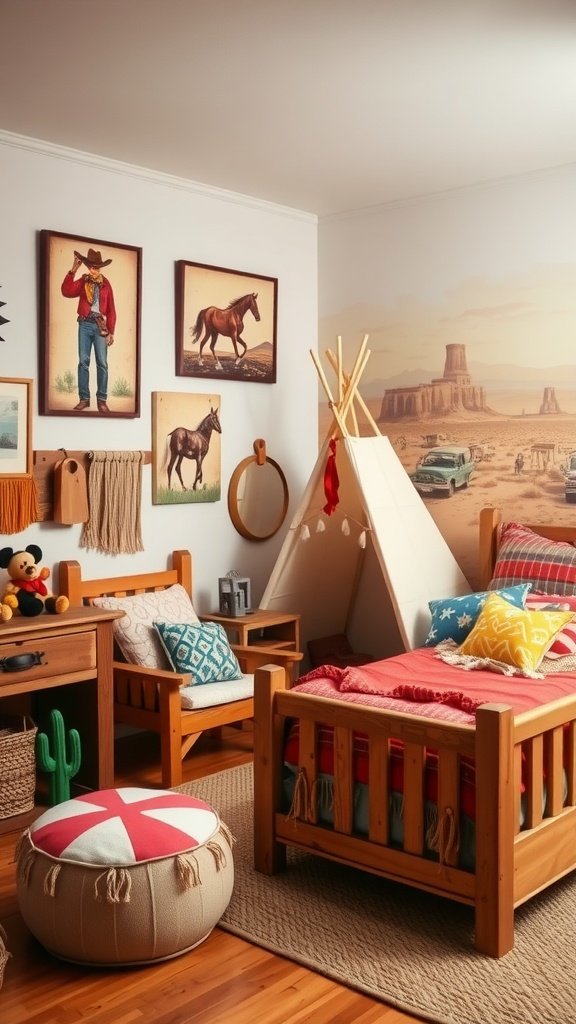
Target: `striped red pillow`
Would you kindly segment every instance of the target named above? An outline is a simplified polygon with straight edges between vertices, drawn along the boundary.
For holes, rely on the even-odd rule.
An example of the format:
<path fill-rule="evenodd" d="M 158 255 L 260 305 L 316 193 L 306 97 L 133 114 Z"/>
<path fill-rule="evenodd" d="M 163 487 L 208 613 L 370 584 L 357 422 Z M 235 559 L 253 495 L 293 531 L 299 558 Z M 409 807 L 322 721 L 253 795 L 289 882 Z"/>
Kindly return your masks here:
<path fill-rule="evenodd" d="M 565 657 L 571 655 L 576 655 L 576 617 L 573 616 L 571 620 L 563 626 L 556 636 L 552 644 L 546 653 L 546 657 L 556 659 Z"/>
<path fill-rule="evenodd" d="M 523 525 L 513 522 L 508 522 L 502 528 L 497 559 L 488 589 L 493 590 L 499 589 L 523 582 L 531 582 L 534 590 L 543 593 L 563 596 L 576 594 L 576 548 L 570 543 L 559 541 L 552 541 L 542 537 Z"/>
<path fill-rule="evenodd" d="M 576 656 L 576 614 L 557 634 L 545 657 L 554 660 L 571 656 Z M 537 610 L 553 609 L 562 610 L 569 610 L 576 613 L 576 597 L 557 594 L 542 594 L 530 592 L 526 601 L 526 608 Z"/>
<path fill-rule="evenodd" d="M 569 610 L 576 614 L 576 596 L 556 594 L 543 594 L 536 592 L 530 591 L 527 596 L 525 604 L 525 608 L 531 608 L 535 610 Z"/>

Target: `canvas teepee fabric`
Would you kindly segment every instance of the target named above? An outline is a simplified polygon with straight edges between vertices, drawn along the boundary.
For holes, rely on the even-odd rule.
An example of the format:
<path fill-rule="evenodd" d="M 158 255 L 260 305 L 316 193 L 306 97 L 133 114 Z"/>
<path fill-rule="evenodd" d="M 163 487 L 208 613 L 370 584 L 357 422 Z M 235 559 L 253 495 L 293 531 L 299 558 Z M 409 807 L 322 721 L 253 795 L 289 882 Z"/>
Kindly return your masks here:
<path fill-rule="evenodd" d="M 334 398 L 324 374 L 319 371 L 335 416 L 335 425 L 323 447 L 308 482 L 299 508 L 293 519 L 260 604 L 264 608 L 300 612 L 303 650 L 309 640 L 345 632 L 353 648 L 379 658 L 422 645 L 430 623 L 428 600 L 471 592 L 470 586 L 433 519 L 398 458 L 388 437 L 381 435 L 373 421 L 374 436 L 358 436 L 348 431 L 350 417 L 355 431 L 358 425 L 352 415 L 354 400 L 367 410 L 357 393 L 358 365 L 366 362 L 365 341 L 350 376 L 341 371 L 340 338 L 338 359 L 330 352 L 329 359 L 338 372 L 338 399 Z M 334 485 L 330 441 L 334 441 L 338 498 L 333 512 L 323 511 L 335 501 L 326 499 Z"/>

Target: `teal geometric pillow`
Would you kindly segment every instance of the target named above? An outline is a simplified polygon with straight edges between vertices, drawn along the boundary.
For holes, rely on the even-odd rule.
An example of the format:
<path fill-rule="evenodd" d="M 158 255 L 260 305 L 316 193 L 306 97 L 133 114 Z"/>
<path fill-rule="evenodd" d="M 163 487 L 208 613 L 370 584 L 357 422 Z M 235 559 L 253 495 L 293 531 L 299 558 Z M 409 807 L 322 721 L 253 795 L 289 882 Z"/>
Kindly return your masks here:
<path fill-rule="evenodd" d="M 242 673 L 237 658 L 231 649 L 225 630 L 219 623 L 174 624 L 156 621 L 154 625 L 174 671 L 193 674 L 193 684 L 198 685 L 212 682 L 241 679 Z"/>
<path fill-rule="evenodd" d="M 490 593 L 498 593 L 511 604 L 520 608 L 524 608 L 527 595 L 531 588 L 531 582 L 512 586 L 498 591 L 484 591 L 461 596 L 435 600 L 428 602 L 432 617 L 429 632 L 424 642 L 424 646 L 434 646 L 447 639 L 452 639 L 458 644 L 462 643 L 471 631 Z"/>

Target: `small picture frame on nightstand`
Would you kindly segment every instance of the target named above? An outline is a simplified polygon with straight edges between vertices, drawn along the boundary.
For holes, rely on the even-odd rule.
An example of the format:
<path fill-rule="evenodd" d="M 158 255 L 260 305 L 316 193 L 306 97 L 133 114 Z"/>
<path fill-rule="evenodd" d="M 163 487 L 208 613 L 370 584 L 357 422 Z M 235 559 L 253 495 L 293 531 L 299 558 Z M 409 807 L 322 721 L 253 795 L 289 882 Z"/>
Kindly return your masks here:
<path fill-rule="evenodd" d="M 219 611 L 221 615 L 232 617 L 239 617 L 251 612 L 251 579 L 234 576 L 219 577 Z"/>

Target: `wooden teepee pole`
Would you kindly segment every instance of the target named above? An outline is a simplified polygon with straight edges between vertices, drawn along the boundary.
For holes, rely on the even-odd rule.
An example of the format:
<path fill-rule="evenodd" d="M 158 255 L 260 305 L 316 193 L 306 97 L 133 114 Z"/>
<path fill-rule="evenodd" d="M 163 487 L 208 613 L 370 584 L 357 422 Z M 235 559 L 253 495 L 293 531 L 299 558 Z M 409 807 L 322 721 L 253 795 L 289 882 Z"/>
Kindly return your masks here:
<path fill-rule="evenodd" d="M 376 435 L 380 435 L 381 432 L 368 407 L 358 390 L 356 389 L 354 399 L 358 404 Z M 328 348 L 325 353 L 331 365 L 336 369 L 336 357 L 333 351 Z M 343 375 L 345 387 L 348 387 L 350 382 L 350 377 L 345 371 Z"/>
<path fill-rule="evenodd" d="M 370 356 L 370 350 L 366 351 L 368 336 L 366 333 L 359 351 L 350 376 L 350 382 L 340 409 L 340 414 L 344 420 L 348 414 L 349 409 L 354 397 L 358 383 Z"/>
<path fill-rule="evenodd" d="M 379 435 L 380 431 L 369 410 L 358 391 L 358 385 L 371 353 L 367 346 L 369 335 L 365 334 L 350 374 L 346 373 L 343 369 L 342 348 L 342 338 L 338 335 L 337 342 L 337 351 L 336 356 L 330 348 L 325 352 L 329 363 L 336 373 L 337 400 L 335 400 L 320 361 L 315 351 L 310 350 L 320 381 L 326 394 L 337 425 L 343 437 L 350 435 L 347 424 L 347 420 L 350 415 L 352 422 L 352 428 L 355 435 L 359 436 L 358 422 L 354 402 L 362 409 L 375 434 Z"/>
<path fill-rule="evenodd" d="M 316 353 L 310 349 L 310 353 L 316 368 L 319 378 L 328 398 L 329 405 L 331 409 L 342 436 L 347 436 L 348 432 L 344 421 L 340 414 L 338 403 L 335 402 L 331 392 L 330 387 Z"/>

